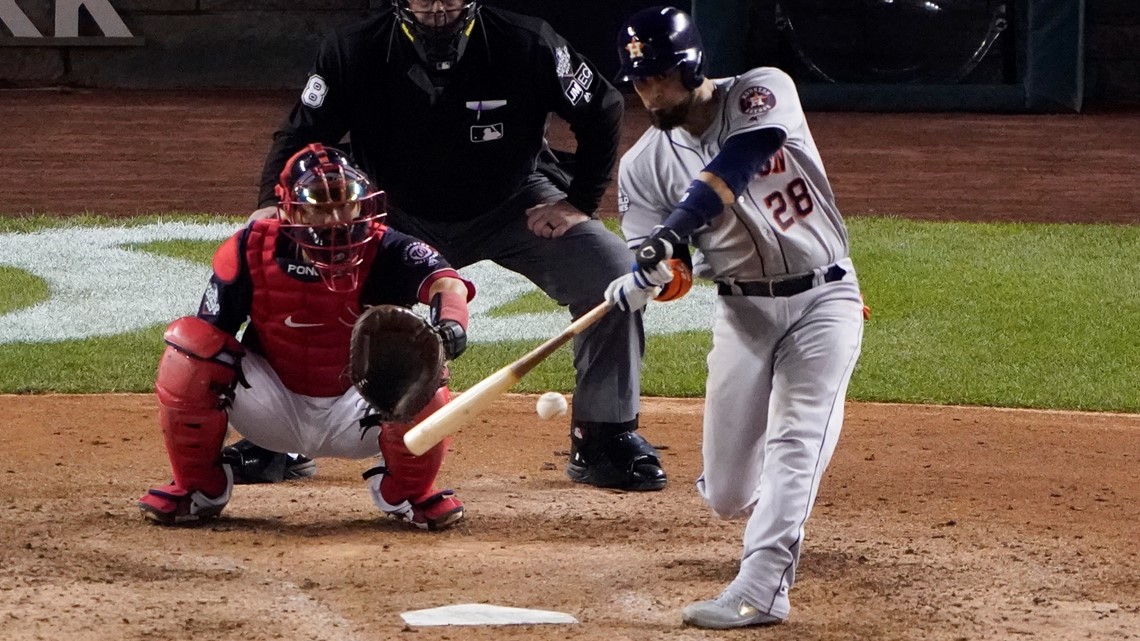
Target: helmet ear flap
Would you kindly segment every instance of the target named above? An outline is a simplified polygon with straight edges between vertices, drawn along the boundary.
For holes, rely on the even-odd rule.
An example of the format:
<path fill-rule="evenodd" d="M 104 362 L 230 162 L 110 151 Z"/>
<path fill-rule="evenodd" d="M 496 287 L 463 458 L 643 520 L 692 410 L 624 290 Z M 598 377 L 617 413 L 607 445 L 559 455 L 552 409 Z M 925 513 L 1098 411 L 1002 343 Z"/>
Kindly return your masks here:
<path fill-rule="evenodd" d="M 682 80 L 685 87 L 693 91 L 702 84 L 705 78 L 703 71 L 703 51 L 699 50 L 696 53 L 696 61 L 692 64 L 681 62 L 682 74 Z"/>

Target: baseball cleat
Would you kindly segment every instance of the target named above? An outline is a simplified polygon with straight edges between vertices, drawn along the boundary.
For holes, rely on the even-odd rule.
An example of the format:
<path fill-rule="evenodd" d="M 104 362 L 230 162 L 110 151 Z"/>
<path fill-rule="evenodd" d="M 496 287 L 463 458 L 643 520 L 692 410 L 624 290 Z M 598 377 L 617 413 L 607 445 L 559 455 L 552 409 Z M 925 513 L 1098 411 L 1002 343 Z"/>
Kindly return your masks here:
<path fill-rule="evenodd" d="M 722 594 L 715 599 L 697 602 L 686 606 L 682 611 L 682 619 L 685 624 L 696 627 L 712 629 L 726 629 L 751 626 L 775 625 L 781 623 L 782 619 L 763 612 L 740 597 Z"/>
<path fill-rule="evenodd" d="M 381 483 L 388 470 L 383 466 L 379 466 L 364 472 L 374 504 L 388 516 L 423 530 L 436 531 L 447 529 L 461 521 L 466 513 L 463 505 L 450 489 L 441 491 L 430 490 L 417 500 L 404 500 L 393 503 L 388 501 L 382 494 Z"/>
<path fill-rule="evenodd" d="M 631 491 L 655 491 L 663 489 L 667 483 L 667 476 L 662 468 L 657 450 L 636 432 L 626 431 L 590 448 L 573 438 L 569 462 L 567 468 L 567 475 L 573 481 L 598 487 Z"/>
<path fill-rule="evenodd" d="M 180 487 L 174 483 L 150 489 L 138 500 L 138 506 L 145 517 L 160 525 L 180 525 L 210 519 L 219 516 L 229 501 L 234 483 L 232 473 L 228 465 L 223 465 L 227 483 L 225 491 L 221 495 L 212 498 L 207 496 L 201 491 L 190 491 Z"/>
<path fill-rule="evenodd" d="M 235 485 L 271 483 L 311 477 L 317 473 L 317 465 L 315 461 L 303 455 L 294 453 L 278 453 L 253 444 L 249 440 L 242 439 L 222 449 L 222 459 L 233 467 Z"/>

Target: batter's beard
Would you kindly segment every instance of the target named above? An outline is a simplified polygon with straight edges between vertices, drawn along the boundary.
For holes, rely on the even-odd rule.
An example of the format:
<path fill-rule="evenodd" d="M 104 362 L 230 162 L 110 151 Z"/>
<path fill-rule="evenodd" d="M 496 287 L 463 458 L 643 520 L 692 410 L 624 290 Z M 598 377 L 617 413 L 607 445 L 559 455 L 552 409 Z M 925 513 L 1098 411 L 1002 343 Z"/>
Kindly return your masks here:
<path fill-rule="evenodd" d="M 695 101 L 695 94 L 691 94 L 689 99 L 681 103 L 665 109 L 654 109 L 650 111 L 650 116 L 652 125 L 661 130 L 667 131 L 685 124 L 688 119 Z"/>

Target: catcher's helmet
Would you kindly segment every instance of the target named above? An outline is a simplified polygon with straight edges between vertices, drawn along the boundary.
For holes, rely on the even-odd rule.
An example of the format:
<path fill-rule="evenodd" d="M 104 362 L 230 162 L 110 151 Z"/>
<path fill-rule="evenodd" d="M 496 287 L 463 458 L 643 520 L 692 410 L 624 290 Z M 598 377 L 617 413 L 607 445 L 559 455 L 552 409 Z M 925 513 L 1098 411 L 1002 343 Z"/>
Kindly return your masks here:
<path fill-rule="evenodd" d="M 433 71 L 447 71 L 463 56 L 480 8 L 476 0 L 392 0 L 399 29 L 411 44 L 419 57 Z"/>
<path fill-rule="evenodd" d="M 364 247 L 376 236 L 374 232 L 386 214 L 384 192 L 374 189 L 364 172 L 357 168 L 343 151 L 314 143 L 294 154 L 285 165 L 275 190 L 280 201 L 278 212 L 282 230 L 302 251 L 304 257 L 315 266 L 325 284 L 333 291 L 348 291 L 357 285 L 357 268 L 363 260 Z"/>
<path fill-rule="evenodd" d="M 690 16 L 675 7 L 657 6 L 642 10 L 632 15 L 619 33 L 617 43 L 620 65 L 617 82 L 627 82 L 634 78 L 661 75 L 680 67 L 682 83 L 689 89 L 694 89 L 704 81 L 703 68 L 703 47 L 700 35 Z"/>

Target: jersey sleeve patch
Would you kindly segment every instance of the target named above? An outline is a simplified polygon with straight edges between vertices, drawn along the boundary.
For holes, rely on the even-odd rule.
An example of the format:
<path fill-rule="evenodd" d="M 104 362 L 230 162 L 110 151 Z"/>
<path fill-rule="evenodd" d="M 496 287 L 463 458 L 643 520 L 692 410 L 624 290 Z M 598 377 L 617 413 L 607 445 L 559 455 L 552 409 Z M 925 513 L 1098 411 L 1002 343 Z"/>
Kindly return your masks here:
<path fill-rule="evenodd" d="M 439 253 L 433 248 L 427 244 L 422 242 L 413 242 L 404 247 L 403 258 L 403 262 L 408 265 L 413 266 L 434 266 L 440 263 L 441 257 Z"/>
<path fill-rule="evenodd" d="M 227 283 L 233 282 L 238 277 L 240 268 L 239 245 L 238 238 L 239 232 L 226 240 L 215 253 L 212 262 L 212 269 L 220 281 Z"/>
<path fill-rule="evenodd" d="M 772 91 L 763 86 L 756 85 L 747 88 L 741 95 L 738 104 L 741 113 L 750 116 L 754 116 L 768 112 L 775 108 L 776 104 L 776 97 Z"/>

